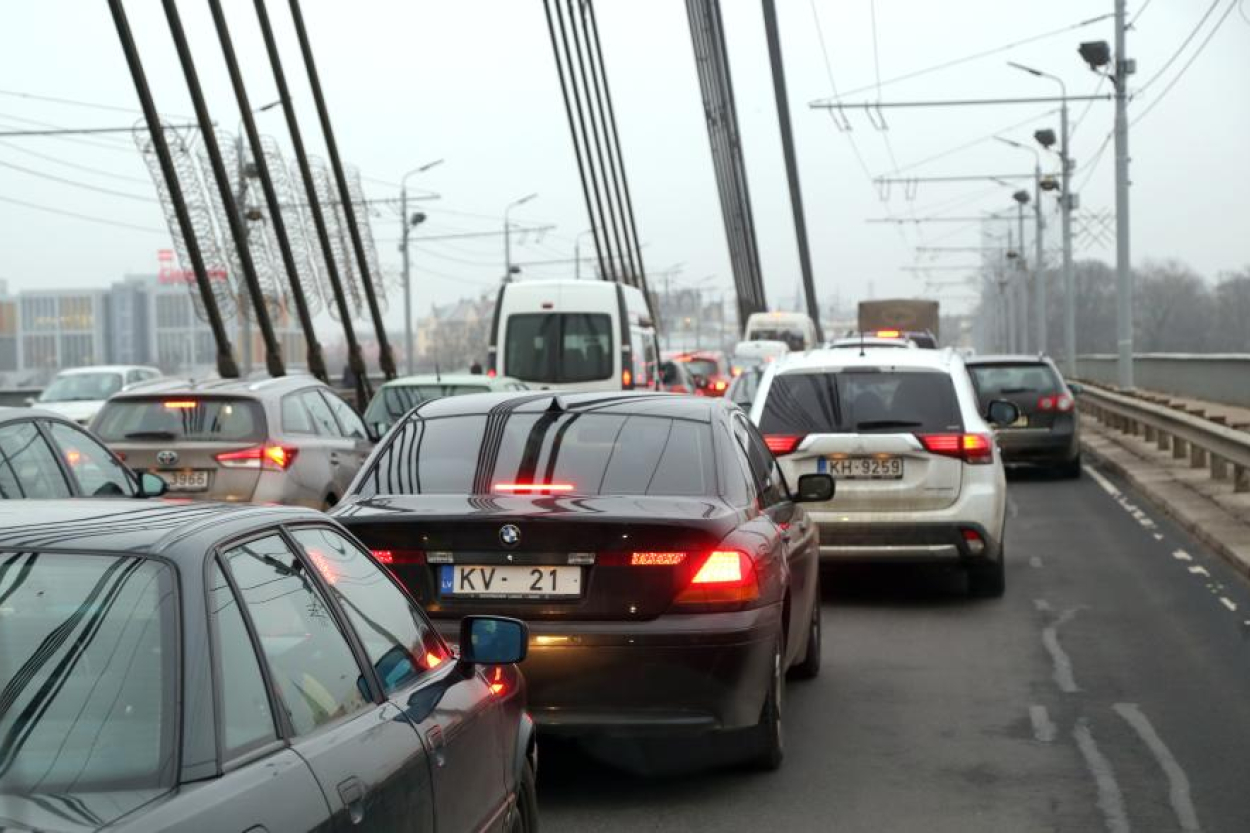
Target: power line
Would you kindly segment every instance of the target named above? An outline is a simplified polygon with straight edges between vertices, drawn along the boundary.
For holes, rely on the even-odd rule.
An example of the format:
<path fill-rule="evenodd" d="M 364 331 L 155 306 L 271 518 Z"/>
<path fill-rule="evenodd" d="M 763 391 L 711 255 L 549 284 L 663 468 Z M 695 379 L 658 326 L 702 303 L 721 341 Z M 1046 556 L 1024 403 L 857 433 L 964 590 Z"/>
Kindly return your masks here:
<path fill-rule="evenodd" d="M 1090 112 L 1097 101 L 1091 97 L 1087 102 L 1084 108 L 1075 120 L 1069 130 L 1068 137 L 1069 144 L 1075 135 L 1078 129 Z M 1099 74 L 1094 87 L 1090 92 L 1090 96 L 1096 95 L 1102 84 L 1107 80 L 1107 76 Z"/>
<path fill-rule="evenodd" d="M 156 199 L 150 197 L 103 187 L 43 172 L 12 163 L 0 160 L 0 167 L 7 168 L 48 180 L 104 194 L 111 196 L 151 203 L 157 203 Z"/>
<path fill-rule="evenodd" d="M 48 134 L 46 137 L 76 143 L 101 149 L 133 155 L 137 152 L 133 143 L 113 144 L 103 141 L 98 141 L 73 135 L 59 134 Z M 62 126 L 50 123 L 30 119 L 10 114 L 0 113 L 0 119 L 44 127 L 65 130 Z M 10 125 L 1 125 L 8 128 Z"/>
<path fill-rule="evenodd" d="M 835 100 L 841 99 L 832 70 L 832 64 L 823 32 L 823 27 L 815 0 L 810 0 L 810 5 L 829 83 Z M 872 174 L 865 161 L 856 141 L 848 128 L 844 129 L 841 124 L 837 122 L 837 118 L 831 110 L 831 115 L 839 127 L 839 131 L 845 134 L 860 167 L 864 174 L 871 182 Z"/>
<path fill-rule="evenodd" d="M 1139 87 L 1134 96 L 1141 94 L 1163 75 L 1180 56 L 1192 41 L 1220 3 L 1220 0 L 1214 0 L 1198 22 L 1175 51 L 1153 76 Z M 1233 0 L 1235 6 L 1236 0 Z"/>
<path fill-rule="evenodd" d="M 1219 19 L 1189 59 L 1159 94 L 1150 103 L 1145 110 L 1136 116 L 1130 124 L 1135 125 L 1139 122 L 1165 98 L 1168 93 L 1179 81 L 1202 52 L 1237 6 L 1239 0 L 1232 0 L 1225 12 Z"/>
<path fill-rule="evenodd" d="M 0 90 L 0 95 L 38 101 L 84 107 L 106 111 L 116 112 L 129 114 L 137 117 L 141 115 L 141 110 L 137 109 L 53 96 L 10 90 Z"/>
<path fill-rule="evenodd" d="M 42 153 L 20 145 L 0 140 L 0 146 L 21 153 L 43 160 L 99 176 L 150 186 L 152 181 L 149 179 L 118 174 L 98 168 L 73 163 L 51 154 Z"/>
<path fill-rule="evenodd" d="M 1151 4 L 1154 0 L 1145 0 L 1142 6 L 1132 19 L 1128 24 L 1128 28 L 1132 28 L 1136 23 L 1137 21 Z"/>
<path fill-rule="evenodd" d="M 73 218 L 90 222 L 169 236 L 169 229 L 158 229 L 79 213 L 63 209 L 55 208 L 0 195 L 0 201 L 31 209 Z"/>
<path fill-rule="evenodd" d="M 1036 121 L 1047 116 L 1053 115 L 1057 110 L 1051 109 L 1034 115 L 1024 120 L 999 128 L 960 145 L 953 147 L 899 168 L 896 173 L 913 169 L 952 155 L 972 147 L 983 142 L 991 140 L 995 135 L 1008 132 Z"/>

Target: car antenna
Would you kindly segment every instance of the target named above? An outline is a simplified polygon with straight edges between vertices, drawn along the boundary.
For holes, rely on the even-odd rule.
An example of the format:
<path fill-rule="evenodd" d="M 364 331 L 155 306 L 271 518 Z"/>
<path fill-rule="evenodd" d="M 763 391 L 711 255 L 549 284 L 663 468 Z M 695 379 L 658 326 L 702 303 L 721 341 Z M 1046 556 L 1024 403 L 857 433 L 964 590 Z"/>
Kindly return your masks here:
<path fill-rule="evenodd" d="M 436 382 L 441 385 L 441 373 L 438 361 L 436 360 L 435 364 L 435 368 Z"/>
<path fill-rule="evenodd" d="M 860 341 L 860 357 L 864 357 L 866 355 L 865 351 L 865 347 L 864 334 L 862 328 L 859 333 Z"/>

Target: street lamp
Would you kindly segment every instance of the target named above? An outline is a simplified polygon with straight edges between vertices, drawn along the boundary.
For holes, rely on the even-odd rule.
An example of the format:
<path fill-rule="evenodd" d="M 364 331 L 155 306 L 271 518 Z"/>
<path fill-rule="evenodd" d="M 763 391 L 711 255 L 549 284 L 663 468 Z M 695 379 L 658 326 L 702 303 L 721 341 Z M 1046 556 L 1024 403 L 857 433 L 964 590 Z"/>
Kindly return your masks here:
<path fill-rule="evenodd" d="M 1045 352 L 1047 339 L 1046 291 L 1043 269 L 1044 250 L 1043 245 L 1044 224 L 1041 201 L 1042 180 L 1040 152 L 1034 147 L 1000 136 L 995 136 L 999 141 L 1032 154 L 1035 158 L 1034 193 L 1035 237 L 1035 262 L 1033 266 L 1034 284 L 1035 324 L 1037 331 L 1037 348 L 1039 352 Z M 1023 229 L 1021 225 L 1021 239 L 1020 244 L 1022 251 L 1024 246 Z"/>
<path fill-rule="evenodd" d="M 503 280 L 506 283 L 511 281 L 514 270 L 512 264 L 510 242 L 510 232 L 511 228 L 509 218 L 510 211 L 514 208 L 529 202 L 537 197 L 538 193 L 532 193 L 510 203 L 504 209 L 504 256 L 505 270 Z"/>
<path fill-rule="evenodd" d="M 1008 62 L 1009 66 L 1059 84 L 1061 91 L 1061 117 L 1058 154 L 1061 166 L 1060 202 L 1061 212 L 1062 266 L 1064 293 L 1064 347 L 1066 372 L 1070 375 L 1076 374 L 1076 304 L 1073 265 L 1071 213 L 1078 207 L 1076 195 L 1071 192 L 1071 172 L 1069 116 L 1066 85 L 1058 76 L 1014 62 Z M 1110 49 L 1104 41 L 1082 44 L 1080 52 L 1092 69 L 1110 62 Z M 1057 137 L 1052 129 L 1039 129 L 1033 133 L 1035 139 L 1043 148 L 1050 150 L 1056 145 Z M 1043 182 L 1044 190 L 1053 190 L 1053 181 L 1049 187 Z"/>
<path fill-rule="evenodd" d="M 403 289 L 405 353 L 405 370 L 408 375 L 415 373 L 415 362 L 410 267 L 409 242 L 411 230 L 426 220 L 426 214 L 419 212 L 409 215 L 407 183 L 409 178 L 443 164 L 444 158 L 439 158 L 411 170 L 404 174 L 401 180 L 400 206 L 401 228 L 402 277 Z"/>

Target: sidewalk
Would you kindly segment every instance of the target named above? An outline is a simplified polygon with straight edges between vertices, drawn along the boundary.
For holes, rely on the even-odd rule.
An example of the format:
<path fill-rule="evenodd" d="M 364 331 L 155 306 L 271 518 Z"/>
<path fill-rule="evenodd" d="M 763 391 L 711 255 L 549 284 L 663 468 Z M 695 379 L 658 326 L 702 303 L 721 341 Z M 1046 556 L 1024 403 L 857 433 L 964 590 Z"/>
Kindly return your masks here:
<path fill-rule="evenodd" d="M 1235 494 L 1229 481 L 1213 481 L 1206 470 L 1190 468 L 1186 460 L 1176 460 L 1166 451 L 1160 452 L 1153 443 L 1107 429 L 1092 418 L 1081 418 L 1082 446 L 1089 457 L 1126 480 L 1184 528 L 1224 558 L 1245 576 L 1250 577 L 1250 493 Z M 1250 425 L 1250 410 L 1221 405 L 1217 408 L 1246 413 Z"/>

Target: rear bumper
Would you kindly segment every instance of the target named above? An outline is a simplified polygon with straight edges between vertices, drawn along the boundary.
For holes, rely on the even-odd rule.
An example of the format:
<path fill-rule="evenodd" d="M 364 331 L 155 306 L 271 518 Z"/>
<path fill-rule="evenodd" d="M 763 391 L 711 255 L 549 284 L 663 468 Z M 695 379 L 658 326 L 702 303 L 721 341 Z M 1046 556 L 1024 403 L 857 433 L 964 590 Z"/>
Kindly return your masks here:
<path fill-rule="evenodd" d="M 1003 429 L 998 432 L 997 439 L 1005 463 L 1030 463 L 1059 464 L 1072 462 L 1079 454 L 1079 435 L 1069 422 L 1065 424 L 1058 424 L 1053 428 L 1025 429 Z"/>
<path fill-rule="evenodd" d="M 663 616 L 647 622 L 530 622 L 529 654 L 520 667 L 527 681 L 529 712 L 545 734 L 634 736 L 690 734 L 752 726 L 758 722 L 771 672 L 772 650 L 781 619 L 780 604 L 741 612 Z M 458 622 L 438 619 L 436 625 L 445 638 L 455 639 Z"/>
<path fill-rule="evenodd" d="M 1000 556 L 1002 542 L 979 523 L 940 522 L 936 523 L 881 523 L 821 525 L 820 552 L 823 561 L 842 563 L 953 563 L 997 560 Z M 982 552 L 975 552 L 965 537 L 965 530 L 975 531 L 985 544 Z"/>

